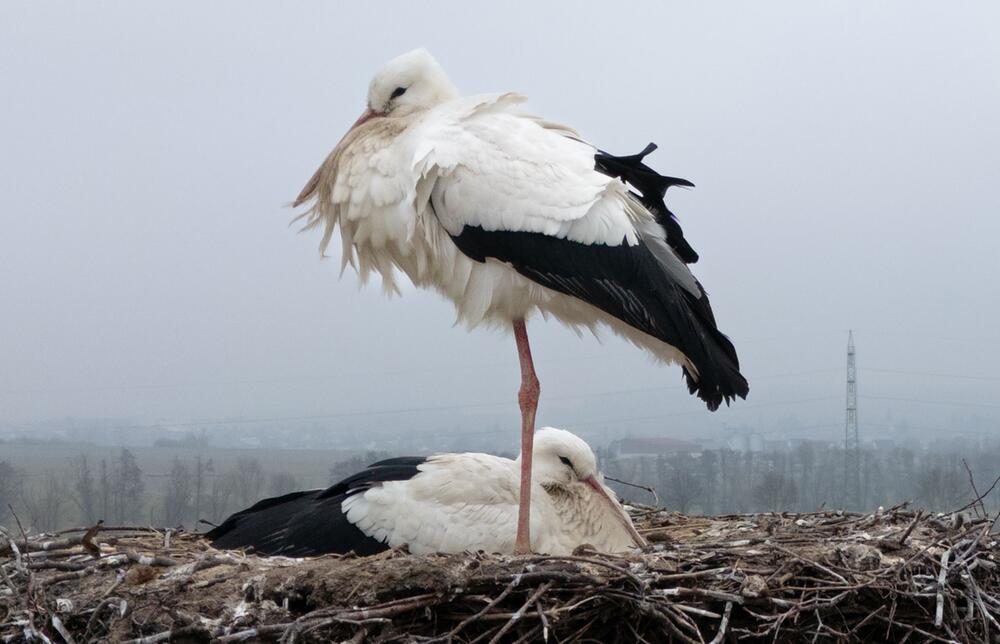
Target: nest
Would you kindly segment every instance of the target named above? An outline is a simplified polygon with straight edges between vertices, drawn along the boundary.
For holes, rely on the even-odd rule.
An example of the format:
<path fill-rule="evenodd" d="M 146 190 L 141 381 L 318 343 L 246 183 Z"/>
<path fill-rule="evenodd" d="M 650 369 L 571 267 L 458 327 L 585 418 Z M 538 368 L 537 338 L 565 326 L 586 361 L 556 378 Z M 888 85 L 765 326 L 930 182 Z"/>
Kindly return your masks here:
<path fill-rule="evenodd" d="M 0 535 L 0 641 L 227 642 L 255 641 L 334 642 L 587 642 L 862 641 L 989 641 L 1000 638 L 1000 573 L 989 518 L 963 520 L 963 515 L 927 515 L 900 507 L 866 514 L 843 512 L 689 517 L 654 509 L 636 510 L 636 522 L 651 544 L 644 552 L 612 557 L 582 548 L 572 556 L 510 556 L 486 555 L 412 556 L 397 550 L 365 558 L 333 556 L 297 560 L 215 550 L 196 534 L 133 528 L 104 528 L 36 536 Z"/>

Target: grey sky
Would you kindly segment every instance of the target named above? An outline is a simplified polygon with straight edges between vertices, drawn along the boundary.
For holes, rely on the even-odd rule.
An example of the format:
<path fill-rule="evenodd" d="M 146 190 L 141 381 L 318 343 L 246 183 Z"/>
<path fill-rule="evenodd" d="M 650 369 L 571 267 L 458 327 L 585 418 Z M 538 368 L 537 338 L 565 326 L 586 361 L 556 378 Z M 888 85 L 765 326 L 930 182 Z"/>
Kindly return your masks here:
<path fill-rule="evenodd" d="M 602 345 L 539 320 L 530 325 L 543 389 L 540 422 L 582 428 L 606 423 L 630 431 L 694 435 L 728 424 L 797 422 L 829 437 L 842 434 L 844 344 L 848 327 L 856 328 L 863 396 L 861 424 L 903 419 L 931 428 L 970 416 L 1000 418 L 996 325 L 1000 308 L 1000 117 L 1000 10 L 995 3 L 815 3 L 643 4 L 621 14 L 607 2 L 535 3 L 511 10 L 506 3 L 77 3 L 3 2 L 0 15 L 0 419 L 12 422 L 54 417 L 173 418 L 275 417 L 448 406 L 446 410 L 377 416 L 372 422 L 404 429 L 417 420 L 473 430 L 491 422 L 516 427 L 517 364 L 512 340 L 496 332 L 454 329 L 451 304 L 411 288 L 402 299 L 385 300 L 376 285 L 359 292 L 353 273 L 337 281 L 338 258 L 319 262 L 316 234 L 295 234 L 286 205 L 362 109 L 369 76 L 388 58 L 422 44 L 432 51 L 464 92 L 521 90 L 535 112 L 572 125 L 606 150 L 629 154 L 656 140 L 655 168 L 698 184 L 668 200 L 703 259 L 694 269 L 711 294 L 720 325 L 734 340 L 751 383 L 750 400 L 712 415 L 683 391 L 678 368 L 655 367 L 638 350 L 610 338 Z M 617 392 L 587 401 L 581 394 Z"/>

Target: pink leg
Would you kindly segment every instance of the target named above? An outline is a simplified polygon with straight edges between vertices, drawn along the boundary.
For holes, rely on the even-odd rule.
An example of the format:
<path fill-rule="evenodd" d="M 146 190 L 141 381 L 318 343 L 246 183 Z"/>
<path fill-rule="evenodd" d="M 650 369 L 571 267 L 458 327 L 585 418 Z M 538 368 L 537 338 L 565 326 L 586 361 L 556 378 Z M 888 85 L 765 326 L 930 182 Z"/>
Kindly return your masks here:
<path fill-rule="evenodd" d="M 516 540 L 514 550 L 515 554 L 526 554 L 531 552 L 529 523 L 533 438 L 536 410 L 540 391 L 540 385 L 535 373 L 524 319 L 513 321 L 513 327 L 520 363 L 522 380 L 518 398 L 522 416 L 521 439 L 521 470 L 519 508 Z"/>

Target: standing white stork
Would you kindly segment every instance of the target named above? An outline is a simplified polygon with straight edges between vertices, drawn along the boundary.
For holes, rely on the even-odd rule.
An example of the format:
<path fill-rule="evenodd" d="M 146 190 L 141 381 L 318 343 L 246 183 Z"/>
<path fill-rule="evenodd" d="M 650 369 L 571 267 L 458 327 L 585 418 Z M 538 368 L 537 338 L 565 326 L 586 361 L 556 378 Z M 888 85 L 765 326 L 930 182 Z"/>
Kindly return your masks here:
<path fill-rule="evenodd" d="M 479 551 L 506 553 L 514 552 L 514 527 L 518 519 L 520 461 L 478 453 L 458 453 L 419 457 L 403 457 L 381 461 L 327 489 L 297 492 L 263 501 L 232 516 L 207 534 L 217 548 L 251 548 L 263 555 L 308 556 L 352 551 L 363 556 L 406 544 L 413 554 Z M 542 427 L 534 440 L 535 473 L 531 501 L 532 550 L 562 556 L 586 543 L 604 552 L 618 552 L 646 544 L 609 488 L 604 485 L 593 452 L 585 442 L 568 431 Z"/>
<path fill-rule="evenodd" d="M 713 409 L 749 392 L 732 343 L 719 331 L 704 290 L 686 265 L 698 259 L 663 200 L 669 185 L 693 185 L 681 179 L 661 176 L 642 162 L 654 145 L 635 156 L 615 157 L 596 149 L 570 128 L 521 112 L 522 96 L 511 93 L 462 97 L 429 52 L 419 49 L 390 60 L 371 80 L 365 111 L 322 164 L 294 202 L 295 207 L 312 201 L 304 216 L 307 228 L 323 225 L 322 253 L 339 224 L 343 244 L 342 265 L 353 264 L 364 282 L 373 271 L 380 273 L 386 291 L 395 292 L 395 270 L 401 270 L 418 286 L 434 288 L 455 303 L 459 319 L 471 327 L 486 322 L 512 327 L 521 363 L 522 466 L 516 551 L 528 552 L 532 440 L 539 390 L 524 321 L 534 311 L 550 314 L 571 327 L 606 326 L 664 362 L 680 364 L 689 388 Z"/>

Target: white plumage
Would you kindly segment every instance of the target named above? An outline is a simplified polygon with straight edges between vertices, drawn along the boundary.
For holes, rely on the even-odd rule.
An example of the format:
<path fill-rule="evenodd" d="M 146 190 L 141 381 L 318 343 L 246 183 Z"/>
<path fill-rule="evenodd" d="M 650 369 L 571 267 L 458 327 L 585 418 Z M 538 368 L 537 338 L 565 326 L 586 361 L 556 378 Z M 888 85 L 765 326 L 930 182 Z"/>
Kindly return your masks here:
<path fill-rule="evenodd" d="M 668 186 L 693 184 L 656 173 L 641 161 L 655 146 L 637 155 L 618 158 L 596 149 L 570 128 L 522 112 L 523 96 L 511 93 L 461 97 L 434 58 L 422 49 L 394 58 L 371 80 L 366 110 L 304 187 L 293 205 L 312 204 L 301 216 L 308 227 L 323 227 L 321 251 L 325 251 L 339 225 L 342 241 L 342 266 L 355 265 L 363 282 L 374 272 L 381 275 L 386 292 L 397 292 L 396 273 L 401 270 L 415 285 L 435 289 L 455 304 L 459 320 L 471 327 L 489 323 L 513 327 L 521 365 L 522 453 L 530 455 L 539 388 L 529 348 L 525 320 L 538 310 L 576 329 L 605 326 L 667 363 L 680 364 L 690 389 L 712 409 L 748 392 L 732 343 L 719 331 L 706 295 L 686 264 L 698 259 L 663 201 Z M 523 462 L 517 550 L 527 551 L 527 513 L 531 465 L 530 457 Z"/>
<path fill-rule="evenodd" d="M 378 463 L 326 490 L 300 492 L 264 501 L 231 517 L 209 534 L 217 548 L 252 548 L 261 554 L 299 556 L 355 551 L 365 555 L 391 547 L 407 546 L 411 553 L 514 552 L 519 503 L 520 458 L 515 460 L 479 453 L 448 453 L 429 457 L 392 459 Z M 532 551 L 554 554 L 569 554 L 584 543 L 606 552 L 618 552 L 646 544 L 611 490 L 603 485 L 593 452 L 583 440 L 564 430 L 545 428 L 538 430 L 534 443 L 534 471 L 530 518 Z"/>
<path fill-rule="evenodd" d="M 421 472 L 409 480 L 389 481 L 342 501 L 346 518 L 367 535 L 393 547 L 406 545 L 412 553 L 484 551 L 506 553 L 513 552 L 518 507 L 519 461 L 478 453 L 434 455 L 417 468 Z M 645 544 L 611 491 L 603 485 L 592 451 L 586 443 L 571 433 L 553 428 L 542 428 L 536 434 L 531 519 L 532 551 L 554 554 L 568 554 L 584 543 L 604 552 L 619 552 Z M 560 462 L 560 457 L 567 459 L 571 465 Z"/>
<path fill-rule="evenodd" d="M 342 241 L 341 266 L 354 265 L 364 283 L 373 272 L 380 274 L 386 293 L 398 293 L 396 270 L 404 272 L 415 285 L 435 289 L 455 304 L 459 321 L 471 328 L 487 323 L 506 325 L 539 309 L 571 327 L 594 330 L 601 323 L 668 363 L 681 363 L 697 371 L 676 348 L 636 329 L 582 300 L 536 284 L 500 260 L 474 261 L 461 252 L 451 239 L 469 225 L 492 231 L 536 232 L 589 245 L 637 245 L 644 229 L 646 243 L 657 247 L 657 256 L 688 290 L 700 298 L 701 293 L 691 272 L 662 242 L 665 233 L 657 230 L 652 214 L 630 195 L 624 182 L 594 170 L 595 147 L 582 141 L 572 129 L 534 117 L 520 110 L 525 97 L 513 93 L 460 97 L 435 61 L 422 49 L 394 59 L 373 81 L 372 88 L 413 82 L 412 68 L 422 71 L 421 80 L 441 87 L 433 96 L 447 99 L 431 107 L 390 118 L 369 118 L 351 130 L 331 153 L 295 201 L 296 207 L 313 199 L 313 205 L 301 215 L 308 227 L 323 226 L 320 250 L 324 254 L 338 225 Z M 380 103 L 379 97 L 370 95 L 369 106 Z"/>

